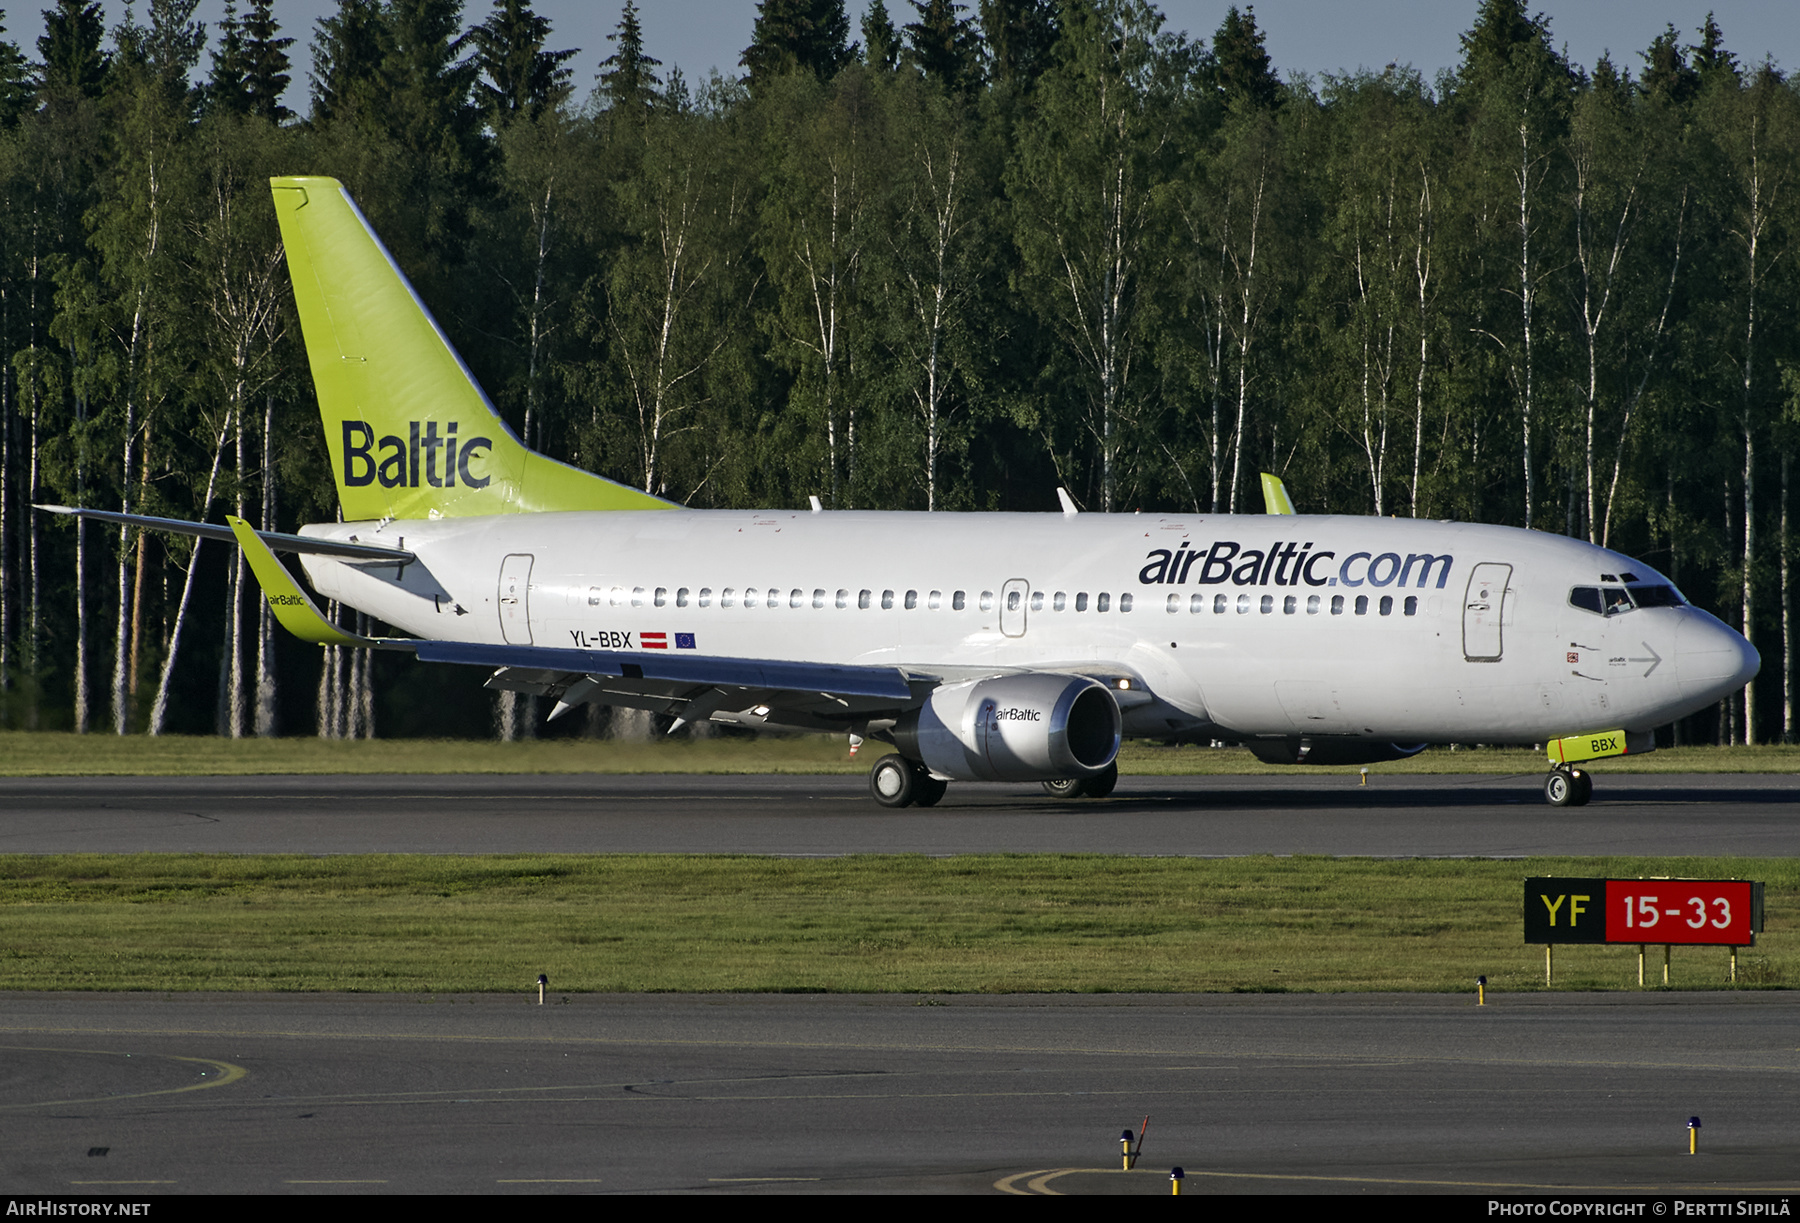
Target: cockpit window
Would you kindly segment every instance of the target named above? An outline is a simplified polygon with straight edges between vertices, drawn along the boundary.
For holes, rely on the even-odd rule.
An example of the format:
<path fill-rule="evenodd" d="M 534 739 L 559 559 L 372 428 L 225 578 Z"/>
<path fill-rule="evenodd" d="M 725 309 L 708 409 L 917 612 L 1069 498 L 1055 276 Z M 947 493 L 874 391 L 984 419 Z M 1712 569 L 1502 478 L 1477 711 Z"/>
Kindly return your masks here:
<path fill-rule="evenodd" d="M 1594 614 L 1609 617 L 1627 612 L 1637 607 L 1680 606 L 1686 602 L 1678 591 L 1669 584 L 1633 587 L 1615 586 L 1596 587 L 1582 586 L 1571 589 L 1569 605 Z"/>

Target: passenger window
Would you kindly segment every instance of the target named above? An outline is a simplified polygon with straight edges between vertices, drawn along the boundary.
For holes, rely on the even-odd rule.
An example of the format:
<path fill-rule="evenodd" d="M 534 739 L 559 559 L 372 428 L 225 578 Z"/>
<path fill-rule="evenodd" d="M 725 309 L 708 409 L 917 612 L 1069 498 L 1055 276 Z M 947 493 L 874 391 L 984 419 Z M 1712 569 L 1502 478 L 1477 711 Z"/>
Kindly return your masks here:
<path fill-rule="evenodd" d="M 965 592 L 961 590 L 956 590 L 952 597 L 952 609 L 956 611 L 961 611 L 965 609 L 966 605 L 966 596 Z"/>
<path fill-rule="evenodd" d="M 985 612 L 993 610 L 994 606 L 994 596 L 992 591 L 982 591 L 979 598 L 979 610 Z"/>
<path fill-rule="evenodd" d="M 1059 591 L 1055 593 L 1053 600 L 1053 610 L 1060 612 L 1066 610 L 1067 602 L 1067 597 L 1065 592 Z"/>
<path fill-rule="evenodd" d="M 1404 615 L 1410 617 L 1416 615 L 1418 604 L 1418 600 L 1416 596 L 1407 596 L 1404 602 L 1403 609 Z"/>
<path fill-rule="evenodd" d="M 904 607 L 908 610 L 913 610 L 917 608 L 918 604 L 918 595 L 916 590 L 909 590 L 905 592 L 904 603 Z"/>
<path fill-rule="evenodd" d="M 1088 603 L 1088 596 L 1087 592 L 1078 592 L 1075 601 L 1075 610 L 1078 612 L 1086 612 Z"/>
<path fill-rule="evenodd" d="M 1033 613 L 1043 611 L 1045 599 L 1043 591 L 1033 591 L 1030 601 L 1030 609 Z"/>
<path fill-rule="evenodd" d="M 1330 614 L 1335 615 L 1339 615 L 1343 614 L 1344 608 L 1344 596 L 1340 595 L 1335 595 L 1331 597 Z"/>
<path fill-rule="evenodd" d="M 781 591 L 776 588 L 770 588 L 767 593 L 767 606 L 772 609 L 778 609 L 782 603 L 782 598 Z"/>
<path fill-rule="evenodd" d="M 1284 615 L 1292 615 L 1296 614 L 1298 605 L 1297 597 L 1292 595 L 1284 597 L 1283 608 Z"/>
<path fill-rule="evenodd" d="M 942 605 L 942 595 L 940 591 L 932 590 L 928 596 L 928 610 L 939 610 Z"/>
<path fill-rule="evenodd" d="M 1133 595 L 1129 593 L 1125 593 L 1120 595 L 1119 606 L 1119 612 L 1122 614 L 1130 613 L 1133 609 L 1134 599 Z"/>
<path fill-rule="evenodd" d="M 1179 594 L 1171 593 L 1166 597 L 1166 609 L 1169 614 L 1175 614 L 1179 612 L 1180 608 L 1181 598 Z"/>
<path fill-rule="evenodd" d="M 757 589 L 753 588 L 746 588 L 743 594 L 743 606 L 747 608 L 755 607 L 758 603 L 759 599 L 759 593 Z"/>
<path fill-rule="evenodd" d="M 815 589 L 812 593 L 812 604 L 813 608 L 818 609 L 824 608 L 826 601 L 826 592 L 822 589 Z"/>
<path fill-rule="evenodd" d="M 835 600 L 835 607 L 838 609 L 846 609 L 849 605 L 849 592 L 843 588 L 836 591 Z"/>
<path fill-rule="evenodd" d="M 1355 606 L 1354 611 L 1357 616 L 1367 615 L 1369 600 L 1367 595 L 1357 595 L 1355 601 Z"/>
<path fill-rule="evenodd" d="M 617 608 L 623 604 L 625 596 L 624 588 L 616 586 L 611 589 L 609 597 L 610 605 Z"/>
<path fill-rule="evenodd" d="M 872 591 L 865 589 L 860 591 L 858 598 L 858 608 L 865 610 L 871 608 Z"/>
<path fill-rule="evenodd" d="M 1251 609 L 1251 597 L 1246 593 L 1238 595 L 1237 606 L 1237 613 L 1241 615 L 1248 614 Z"/>
<path fill-rule="evenodd" d="M 1267 594 L 1260 596 L 1260 610 L 1263 615 L 1271 614 L 1274 608 L 1274 596 Z"/>
<path fill-rule="evenodd" d="M 1109 593 L 1103 592 L 1097 595 L 1096 604 L 1096 610 L 1100 613 L 1104 613 L 1110 611 L 1111 597 Z"/>
<path fill-rule="evenodd" d="M 800 589 L 791 589 L 789 597 L 789 604 L 790 608 L 797 609 L 803 607 L 806 602 L 806 595 L 804 591 Z"/>
<path fill-rule="evenodd" d="M 1222 593 L 1220 593 L 1214 596 L 1213 607 L 1214 614 L 1219 615 L 1226 614 L 1228 607 L 1228 596 Z"/>
<path fill-rule="evenodd" d="M 702 608 L 710 607 L 711 602 L 712 592 L 710 588 L 701 588 L 698 597 L 698 605 Z"/>
<path fill-rule="evenodd" d="M 894 605 L 895 593 L 891 590 L 883 590 L 881 597 L 881 608 L 884 610 L 891 610 Z"/>
<path fill-rule="evenodd" d="M 589 606 L 600 606 L 603 601 L 603 593 L 601 589 L 597 587 L 591 587 L 588 594 L 587 601 Z"/>
<path fill-rule="evenodd" d="M 732 588 L 723 588 L 720 594 L 719 607 L 724 608 L 734 607 L 735 603 L 735 590 Z"/>
<path fill-rule="evenodd" d="M 1379 614 L 1382 616 L 1388 616 L 1392 614 L 1393 606 L 1393 600 L 1392 596 L 1382 596 L 1379 603 Z"/>
<path fill-rule="evenodd" d="M 643 606 L 645 594 L 645 588 L 637 587 L 633 589 L 631 600 L 631 607 L 638 608 Z"/>
<path fill-rule="evenodd" d="M 1189 610 L 1190 614 L 1198 614 L 1204 611 L 1206 603 L 1205 596 L 1196 592 L 1189 598 Z"/>
<path fill-rule="evenodd" d="M 660 608 L 666 606 L 668 592 L 666 588 L 657 587 L 654 593 L 654 606 Z"/>
<path fill-rule="evenodd" d="M 686 608 L 689 604 L 689 588 L 684 588 L 677 589 L 676 598 L 676 606 L 679 608 Z"/>
<path fill-rule="evenodd" d="M 1320 596 L 1316 595 L 1312 595 L 1308 597 L 1306 610 L 1308 615 L 1315 615 L 1319 613 L 1321 604 Z"/>
<path fill-rule="evenodd" d="M 1006 593 L 1006 611 L 1013 612 L 1019 610 L 1021 603 L 1021 593 L 1015 590 Z"/>

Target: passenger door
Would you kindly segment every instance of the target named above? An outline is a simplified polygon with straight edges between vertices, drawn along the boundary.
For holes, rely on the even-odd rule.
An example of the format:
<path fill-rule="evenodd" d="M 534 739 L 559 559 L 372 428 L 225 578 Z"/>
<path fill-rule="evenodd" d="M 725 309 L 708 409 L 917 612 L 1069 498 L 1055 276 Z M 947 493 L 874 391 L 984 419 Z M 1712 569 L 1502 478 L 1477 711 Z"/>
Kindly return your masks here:
<path fill-rule="evenodd" d="M 1466 660 L 1472 662 L 1500 661 L 1503 653 L 1502 624 L 1511 565 L 1499 563 L 1481 563 L 1474 567 L 1466 590 L 1463 617 L 1463 647 Z"/>
<path fill-rule="evenodd" d="M 503 559 L 499 581 L 499 614 L 503 637 L 506 643 L 516 645 L 531 645 L 532 641 L 529 619 L 529 605 L 530 575 L 534 559 L 531 554 L 509 554 Z"/>
<path fill-rule="evenodd" d="M 1027 625 L 1027 604 L 1030 588 L 1029 582 L 1024 579 L 1011 579 L 1005 583 L 1000 594 L 1000 623 L 1003 634 L 1009 637 L 1020 637 L 1024 635 Z"/>

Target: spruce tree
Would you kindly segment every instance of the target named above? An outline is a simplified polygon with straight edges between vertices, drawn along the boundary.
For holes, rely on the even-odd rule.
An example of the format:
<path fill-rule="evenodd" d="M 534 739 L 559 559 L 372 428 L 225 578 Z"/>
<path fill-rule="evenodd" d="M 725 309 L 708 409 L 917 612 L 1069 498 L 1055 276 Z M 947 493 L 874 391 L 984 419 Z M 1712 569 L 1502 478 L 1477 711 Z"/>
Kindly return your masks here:
<path fill-rule="evenodd" d="M 44 11 L 45 34 L 36 41 L 43 66 L 41 79 L 44 98 L 50 101 L 83 97 L 92 99 L 100 97 L 110 65 L 110 57 L 100 50 L 104 34 L 102 6 L 97 0 L 85 4 L 78 0 L 58 0 L 57 8 Z"/>
<path fill-rule="evenodd" d="M 1234 4 L 1230 9 L 1214 37 L 1213 61 L 1218 87 L 1227 104 L 1266 111 L 1275 109 L 1280 104 L 1281 86 L 1271 67 L 1271 61 L 1264 44 L 1264 37 L 1254 21 L 1254 6 L 1249 6 L 1241 13 Z"/>
<path fill-rule="evenodd" d="M 1055 5 L 1049 0 L 980 0 L 980 22 L 987 53 L 989 77 L 995 82 L 1020 89 L 1028 89 L 1050 65 L 1053 51 L 1060 34 Z"/>
<path fill-rule="evenodd" d="M 556 108 L 569 96 L 571 70 L 564 66 L 579 50 L 545 51 L 544 46 L 550 32 L 550 23 L 521 0 L 494 0 L 493 11 L 486 22 L 470 31 L 469 39 L 476 47 L 474 62 L 481 74 L 475 86 L 477 101 L 489 124 L 497 130 L 513 117 L 522 115 L 534 121 L 547 108 Z"/>
<path fill-rule="evenodd" d="M 249 9 L 242 21 L 242 36 L 247 65 L 245 88 L 248 95 L 250 112 L 277 124 L 285 123 L 294 113 L 283 105 L 281 99 L 290 83 L 290 60 L 286 50 L 295 42 L 293 38 L 280 36 L 280 26 L 273 13 L 273 0 L 251 0 Z"/>
<path fill-rule="evenodd" d="M 972 20 L 959 15 L 963 7 L 950 0 L 911 0 L 919 20 L 905 26 L 910 58 L 927 78 L 954 92 L 972 88 L 979 83 L 979 43 Z"/>
<path fill-rule="evenodd" d="M 805 70 L 826 81 L 832 78 L 854 58 L 855 49 L 848 45 L 849 25 L 842 0 L 759 0 L 752 44 L 743 53 L 740 63 L 750 70 L 750 84 L 753 91 L 792 71 Z"/>
<path fill-rule="evenodd" d="M 13 128 L 32 107 L 36 90 L 32 68 L 15 43 L 0 36 L 0 128 Z M 0 9 L 0 23 L 4 21 L 5 11 Z M 4 34 L 4 25 L 0 24 L 0 34 Z"/>
<path fill-rule="evenodd" d="M 1643 91 L 1652 98 L 1678 106 L 1685 105 L 1698 91 L 1699 73 L 1686 62 L 1675 27 L 1670 23 L 1642 55 L 1645 67 L 1641 80 Z"/>
<path fill-rule="evenodd" d="M 898 66 L 901 46 L 899 34 L 882 0 L 872 0 L 861 21 L 864 49 L 864 61 L 867 66 L 878 71 L 894 72 Z"/>
<path fill-rule="evenodd" d="M 315 123 L 329 122 L 348 113 L 372 98 L 383 55 L 383 22 L 379 0 L 339 0 L 337 13 L 320 20 L 312 45 L 312 117 Z"/>
<path fill-rule="evenodd" d="M 662 62 L 646 55 L 635 3 L 627 0 L 616 32 L 607 36 L 609 41 L 616 44 L 616 51 L 602 63 L 598 81 L 610 109 L 619 113 L 643 114 L 655 103 L 660 82 L 654 71 Z"/>

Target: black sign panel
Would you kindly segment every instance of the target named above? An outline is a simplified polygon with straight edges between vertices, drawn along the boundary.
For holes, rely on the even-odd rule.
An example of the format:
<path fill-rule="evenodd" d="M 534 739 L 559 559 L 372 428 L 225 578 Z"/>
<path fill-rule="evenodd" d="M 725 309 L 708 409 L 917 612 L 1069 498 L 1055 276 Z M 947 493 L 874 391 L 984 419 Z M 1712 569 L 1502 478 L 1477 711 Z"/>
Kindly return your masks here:
<path fill-rule="evenodd" d="M 1526 879 L 1524 886 L 1524 941 L 1529 944 L 1598 944 L 1607 942 L 1606 912 L 1607 880 L 1603 878 L 1546 878 Z"/>

